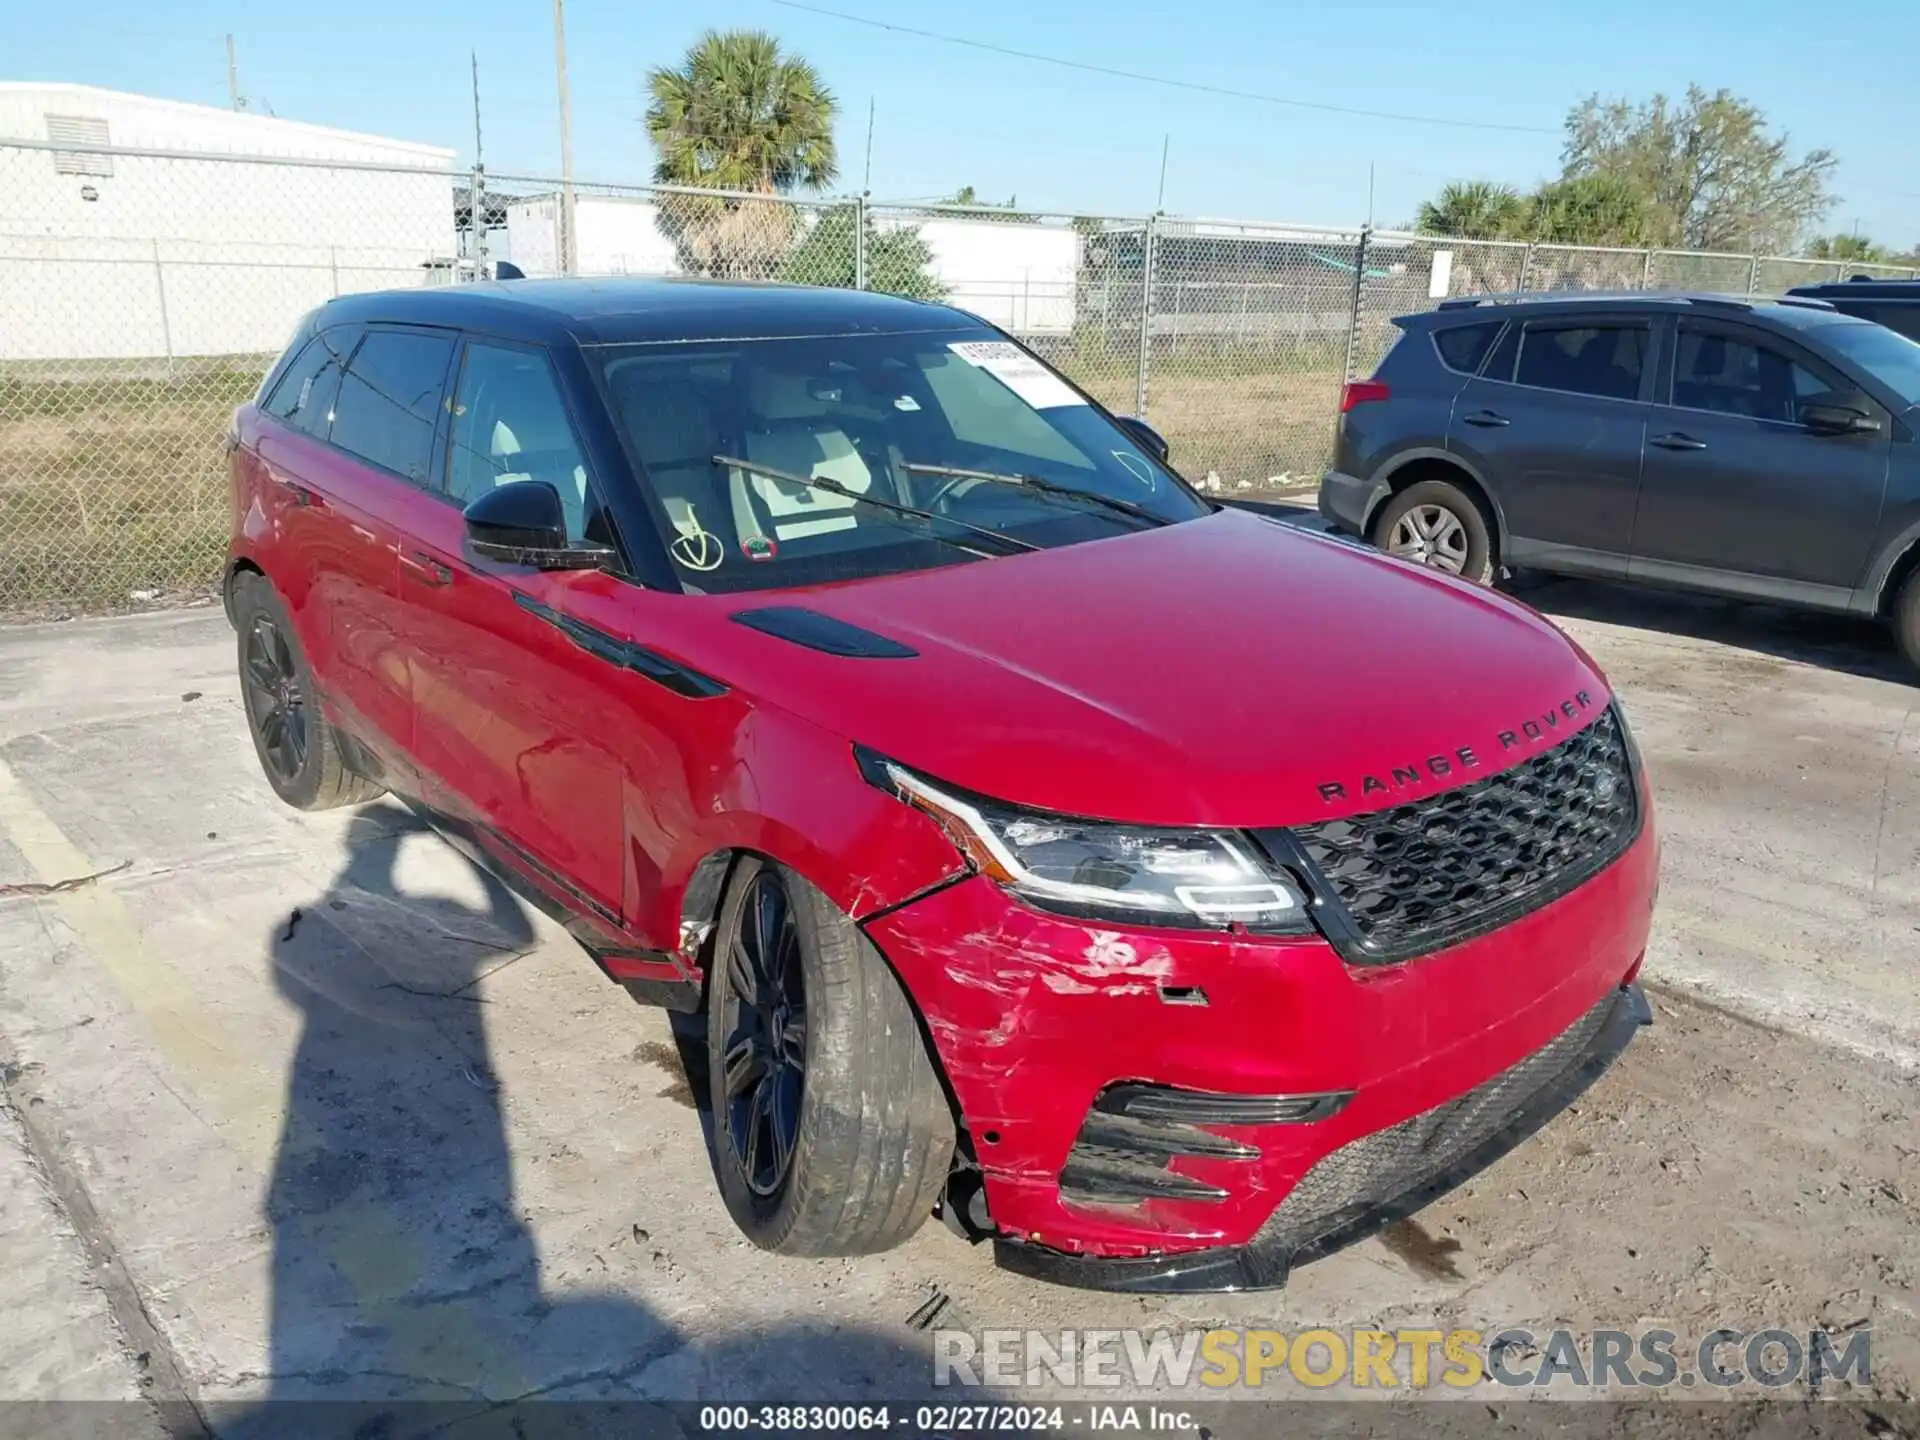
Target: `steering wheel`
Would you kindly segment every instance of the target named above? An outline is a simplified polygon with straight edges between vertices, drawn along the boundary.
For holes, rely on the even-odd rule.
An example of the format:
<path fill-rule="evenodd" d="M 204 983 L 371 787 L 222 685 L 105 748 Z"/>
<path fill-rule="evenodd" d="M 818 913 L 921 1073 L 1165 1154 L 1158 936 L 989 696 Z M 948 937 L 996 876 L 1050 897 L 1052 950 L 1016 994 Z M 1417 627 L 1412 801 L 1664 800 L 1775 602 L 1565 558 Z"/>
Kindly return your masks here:
<path fill-rule="evenodd" d="M 969 490 L 980 485 L 994 483 L 970 476 L 955 476 L 947 479 L 934 493 L 927 502 L 926 509 L 937 510 L 957 491 Z"/>

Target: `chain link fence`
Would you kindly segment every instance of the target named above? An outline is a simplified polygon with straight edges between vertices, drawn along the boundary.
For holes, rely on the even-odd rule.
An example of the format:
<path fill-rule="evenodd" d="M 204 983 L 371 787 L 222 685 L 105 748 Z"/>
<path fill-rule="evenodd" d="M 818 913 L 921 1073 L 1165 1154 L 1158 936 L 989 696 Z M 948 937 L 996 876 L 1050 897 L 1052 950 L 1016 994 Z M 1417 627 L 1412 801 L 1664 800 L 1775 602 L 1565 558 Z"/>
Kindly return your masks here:
<path fill-rule="evenodd" d="M 1167 436 L 1182 472 L 1214 494 L 1310 487 L 1329 458 L 1341 383 L 1371 371 L 1394 335 L 1391 318 L 1457 296 L 1531 289 L 1695 289 L 1757 295 L 1860 273 L 1907 277 L 1916 272 L 1847 262 L 1447 240 L 1395 233 L 1169 217 L 1121 217 L 579 183 L 425 166 L 82 146 L 0 138 L 0 614 L 29 615 L 124 607 L 206 589 L 217 573 L 228 529 L 227 425 L 305 312 L 337 294 L 465 282 L 507 260 L 527 275 L 679 275 L 848 287 L 947 301 L 1016 335 L 1114 412 L 1143 415 Z"/>

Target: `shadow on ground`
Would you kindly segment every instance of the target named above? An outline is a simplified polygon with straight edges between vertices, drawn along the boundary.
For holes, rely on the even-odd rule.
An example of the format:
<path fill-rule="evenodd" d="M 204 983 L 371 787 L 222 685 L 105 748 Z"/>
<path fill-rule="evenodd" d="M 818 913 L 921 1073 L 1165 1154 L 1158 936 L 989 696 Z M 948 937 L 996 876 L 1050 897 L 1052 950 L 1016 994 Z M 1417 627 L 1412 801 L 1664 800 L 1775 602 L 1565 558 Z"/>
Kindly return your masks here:
<path fill-rule="evenodd" d="M 1872 679 L 1911 684 L 1915 678 L 1883 624 L 1871 620 L 1728 599 L 1599 582 L 1528 574 L 1518 577 L 1512 589 L 1515 596 L 1549 616 L 1587 620 L 1685 636 Z"/>
<path fill-rule="evenodd" d="M 1747 601 L 1522 571 L 1501 588 L 1543 613 L 1690 637 L 1845 673 L 1903 684 L 1915 684 L 1914 672 L 1898 652 L 1885 625 L 1877 621 Z M 1228 502 L 1297 528 L 1331 534 L 1310 501 L 1296 497 L 1286 501 L 1232 501 Z"/>
<path fill-rule="evenodd" d="M 303 1013 L 266 1210 L 272 1238 L 271 1374 L 266 1402 L 209 1413 L 219 1435 L 332 1434 L 381 1437 L 452 1427 L 452 1433 L 515 1433 L 533 1401 L 620 1401 L 620 1407 L 538 1403 L 537 1432 L 671 1433 L 671 1415 L 633 1408 L 646 1400 L 897 1402 L 932 1390 L 928 1356 L 890 1340 L 841 1328 L 778 1328 L 695 1343 L 628 1293 L 548 1292 L 534 1239 L 515 1200 L 509 1149 L 486 1025 L 510 1022 L 478 995 L 481 979 L 539 944 L 527 911 L 494 879 L 445 847 L 408 843 L 429 831 L 409 810 L 380 804 L 353 817 L 345 864 L 325 894 L 275 930 L 270 947 L 277 986 Z M 409 853 L 430 857 L 431 894 L 401 884 Z"/>

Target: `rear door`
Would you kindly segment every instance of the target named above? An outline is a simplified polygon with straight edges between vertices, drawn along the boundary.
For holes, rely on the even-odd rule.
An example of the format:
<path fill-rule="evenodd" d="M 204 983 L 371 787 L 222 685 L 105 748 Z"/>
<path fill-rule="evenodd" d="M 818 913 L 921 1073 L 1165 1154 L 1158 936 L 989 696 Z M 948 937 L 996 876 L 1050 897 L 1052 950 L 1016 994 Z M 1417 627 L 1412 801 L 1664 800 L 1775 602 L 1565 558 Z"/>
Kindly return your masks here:
<path fill-rule="evenodd" d="M 1881 430 L 1871 435 L 1825 435 L 1810 431 L 1796 419 L 1800 403 L 1818 393 L 1852 387 L 1829 364 L 1775 333 L 1714 317 L 1679 317 L 1667 382 L 1653 415 L 1634 543 L 1631 577 L 1843 607 L 1865 565 L 1884 497 L 1891 447 L 1891 417 L 1880 411 Z"/>
<path fill-rule="evenodd" d="M 327 447 L 313 477 L 329 508 L 326 547 L 316 562 L 329 574 L 329 619 L 339 699 L 358 738 L 376 750 L 385 765 L 405 767 L 413 729 L 411 687 L 400 609 L 397 562 L 431 476 L 448 369 L 454 352 L 454 332 L 430 328 L 370 326 L 353 351 L 334 398 Z"/>
<path fill-rule="evenodd" d="M 549 573 L 478 557 L 466 544 L 461 506 L 499 485 L 540 480 L 559 489 L 574 541 L 614 542 L 576 425 L 544 348 L 475 336 L 465 343 L 450 397 L 449 454 L 434 497 L 420 512 L 400 562 L 416 717 L 415 750 L 434 804 L 484 828 L 492 845 L 574 909 L 618 927 L 623 911 L 623 753 L 653 754 L 633 706 L 633 691 L 650 683 L 585 648 L 595 635 L 611 646 L 624 639 L 626 584 L 600 572 Z"/>
<path fill-rule="evenodd" d="M 335 700 L 348 700 L 336 657 L 331 609 L 350 582 L 337 562 L 336 512 L 324 487 L 334 465 L 325 443 L 341 376 L 361 333 L 356 325 L 323 330 L 291 361 L 264 402 L 253 455 L 241 457 L 267 482 L 254 490 L 264 514 L 258 529 L 269 545 L 267 561 L 320 687 Z"/>
<path fill-rule="evenodd" d="M 1467 382 L 1455 401 L 1447 446 L 1478 469 L 1502 514 L 1508 563 L 1581 573 L 1624 575 L 1630 553 L 1652 374 L 1652 319 L 1610 314 L 1556 315 L 1510 327 L 1480 376 Z"/>

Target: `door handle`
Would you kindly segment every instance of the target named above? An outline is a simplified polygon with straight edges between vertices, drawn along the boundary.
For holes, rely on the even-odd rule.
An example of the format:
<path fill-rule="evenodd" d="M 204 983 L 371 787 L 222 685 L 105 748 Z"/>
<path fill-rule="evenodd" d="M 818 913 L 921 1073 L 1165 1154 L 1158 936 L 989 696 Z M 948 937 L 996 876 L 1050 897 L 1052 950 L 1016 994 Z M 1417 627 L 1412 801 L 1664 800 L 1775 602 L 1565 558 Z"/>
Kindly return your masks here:
<path fill-rule="evenodd" d="M 297 507 L 312 507 L 320 504 L 319 496 L 312 490 L 283 474 L 269 467 L 267 473 L 269 480 L 278 487 L 288 492 L 292 503 Z"/>
<path fill-rule="evenodd" d="M 454 576 L 452 569 L 424 554 L 417 552 L 411 555 L 402 554 L 399 558 L 401 566 L 412 579 L 419 583 L 436 587 L 446 586 L 452 583 Z"/>
<path fill-rule="evenodd" d="M 1652 437 L 1649 443 L 1660 448 L 1676 451 L 1700 451 L 1708 448 L 1705 442 L 1680 432 L 1674 432 Z"/>
<path fill-rule="evenodd" d="M 1463 417 L 1464 423 L 1486 428 L 1501 428 L 1511 424 L 1508 418 L 1490 410 L 1483 409 Z"/>

